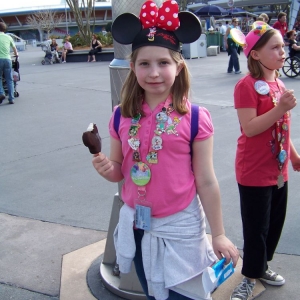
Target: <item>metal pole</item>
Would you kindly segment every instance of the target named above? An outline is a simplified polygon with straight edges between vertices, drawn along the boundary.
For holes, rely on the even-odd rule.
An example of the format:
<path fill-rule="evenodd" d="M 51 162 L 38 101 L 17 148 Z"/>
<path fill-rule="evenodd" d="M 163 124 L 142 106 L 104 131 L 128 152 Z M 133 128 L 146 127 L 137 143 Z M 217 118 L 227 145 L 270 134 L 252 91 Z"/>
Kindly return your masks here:
<path fill-rule="evenodd" d="M 66 24 L 66 33 L 68 36 L 68 24 L 67 9 L 67 1 L 65 0 L 65 10 Z"/>
<path fill-rule="evenodd" d="M 118 267 L 116 264 L 116 255 L 113 240 L 113 232 L 118 222 L 120 208 L 123 204 L 121 197 L 121 189 L 122 183 L 118 183 L 118 192 L 114 197 L 113 205 L 108 232 L 105 250 L 102 261 L 100 265 L 100 275 L 103 283 L 108 290 L 117 295 L 126 299 L 135 300 L 145 300 L 146 298 L 143 292 L 135 271 L 134 264 L 132 264 L 131 272 L 127 274 L 118 273 Z M 131 45 L 122 45 L 114 41 L 114 59 L 110 64 L 111 96 L 112 108 L 120 103 L 120 92 L 129 70 L 129 61 L 126 59 L 131 52 Z M 112 14 L 113 20 L 119 15 L 126 12 L 131 12 L 138 16 L 139 16 L 140 9 L 145 0 L 128 0 L 124 1 L 116 0 L 112 0 Z M 162 0 L 155 0 L 156 3 L 159 7 L 162 3 Z"/>

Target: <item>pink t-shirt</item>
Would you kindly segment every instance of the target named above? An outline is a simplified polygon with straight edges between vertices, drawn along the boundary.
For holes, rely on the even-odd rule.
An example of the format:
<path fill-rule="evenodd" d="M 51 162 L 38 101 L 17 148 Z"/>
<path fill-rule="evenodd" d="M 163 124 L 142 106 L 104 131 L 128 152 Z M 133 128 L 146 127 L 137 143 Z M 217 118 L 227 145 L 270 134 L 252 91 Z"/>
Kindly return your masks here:
<path fill-rule="evenodd" d="M 237 183 L 247 186 L 269 186 L 277 184 L 277 178 L 279 174 L 275 141 L 275 136 L 276 128 L 274 124 L 267 130 L 253 137 L 247 137 L 241 127 L 241 135 L 238 139 L 235 166 Z M 234 97 L 235 108 L 256 108 L 258 116 L 270 111 L 274 106 L 270 95 L 261 95 L 255 91 L 254 85 L 257 80 L 249 75 L 247 75 L 238 82 L 235 88 Z M 287 158 L 284 164 L 283 169 L 284 181 L 288 181 L 288 164 L 290 149 L 290 111 L 287 118 L 287 126 L 288 130 L 281 129 L 281 133 L 286 137 L 282 147 L 287 151 Z M 271 91 L 279 99 L 281 94 L 276 83 L 277 82 L 268 82 Z M 285 89 L 284 85 L 281 80 L 276 79 L 282 93 Z M 280 119 L 282 129 L 283 118 Z"/>
<path fill-rule="evenodd" d="M 152 204 L 152 217 L 165 217 L 183 210 L 190 204 L 196 193 L 195 180 L 191 165 L 190 143 L 191 123 L 191 117 L 190 113 L 183 116 L 175 111 L 171 113 L 171 119 L 178 117 L 180 121 L 176 128 L 177 135 L 173 133 L 167 134 L 166 132 L 161 135 L 163 141 L 162 145 L 162 149 L 158 151 L 158 163 L 150 165 L 151 173 L 151 179 L 146 186 L 146 200 Z M 134 164 L 133 157 L 133 151 L 128 143 L 129 136 L 128 134 L 131 123 L 131 118 L 120 117 L 119 134 L 122 145 L 122 151 L 124 158 L 121 169 L 124 175 L 124 183 L 122 187 L 122 198 L 125 203 L 133 208 L 138 195 L 138 188 L 131 180 L 130 173 L 131 169 Z M 141 158 L 143 162 L 148 164 L 146 157 L 152 144 L 152 140 L 156 126 L 156 115 L 162 110 L 164 103 L 159 104 L 152 112 L 148 105 L 144 103 L 142 108 L 145 114 L 140 121 L 141 126 L 138 132 L 141 144 L 139 149 Z M 204 140 L 213 135 L 213 127 L 210 115 L 206 108 L 200 108 L 199 113 L 199 130 L 195 140 Z M 115 139 L 119 138 L 113 127 L 114 113 L 109 124 L 110 135 Z M 190 109 L 191 105 L 189 101 L 187 104 Z M 169 97 L 166 102 L 171 102 Z"/>
<path fill-rule="evenodd" d="M 68 41 L 67 40 L 64 44 L 64 48 L 66 49 L 73 50 L 72 44 Z"/>

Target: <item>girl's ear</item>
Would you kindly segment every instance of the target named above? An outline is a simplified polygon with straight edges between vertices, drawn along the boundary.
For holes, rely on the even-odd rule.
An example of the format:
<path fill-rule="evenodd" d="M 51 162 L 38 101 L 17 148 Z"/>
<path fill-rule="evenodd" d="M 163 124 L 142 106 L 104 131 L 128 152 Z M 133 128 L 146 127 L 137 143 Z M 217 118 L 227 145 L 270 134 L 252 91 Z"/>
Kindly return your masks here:
<path fill-rule="evenodd" d="M 255 50 L 251 50 L 250 55 L 254 60 L 259 60 L 259 55 L 257 51 Z"/>
<path fill-rule="evenodd" d="M 135 74 L 135 70 L 134 63 L 132 62 L 130 62 L 130 68 Z"/>
<path fill-rule="evenodd" d="M 183 67 L 183 65 L 181 62 L 177 67 L 176 76 L 178 76 Z"/>

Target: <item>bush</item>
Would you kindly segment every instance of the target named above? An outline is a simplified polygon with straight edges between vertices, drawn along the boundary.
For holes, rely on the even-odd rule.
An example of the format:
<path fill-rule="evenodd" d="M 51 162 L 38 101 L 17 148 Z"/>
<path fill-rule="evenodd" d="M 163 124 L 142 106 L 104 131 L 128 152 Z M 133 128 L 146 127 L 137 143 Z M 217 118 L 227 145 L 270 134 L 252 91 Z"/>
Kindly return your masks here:
<path fill-rule="evenodd" d="M 91 45 L 86 45 L 85 40 L 78 34 L 76 34 L 76 35 L 69 38 L 69 40 L 71 43 L 73 47 L 84 46 L 89 46 Z"/>
<path fill-rule="evenodd" d="M 96 34 L 97 38 L 101 43 L 103 46 L 104 47 L 113 47 L 113 38 L 111 33 L 109 32 L 104 35 L 101 31 L 100 33 Z M 82 38 L 80 34 L 77 34 L 69 38 L 69 42 L 70 41 L 73 47 L 89 47 L 90 45 L 90 43 L 86 44 L 85 40 Z"/>
<path fill-rule="evenodd" d="M 109 32 L 108 31 L 105 35 L 101 32 L 102 33 L 97 34 L 96 33 L 97 37 L 103 46 L 106 47 L 113 46 L 113 38 L 111 33 Z"/>

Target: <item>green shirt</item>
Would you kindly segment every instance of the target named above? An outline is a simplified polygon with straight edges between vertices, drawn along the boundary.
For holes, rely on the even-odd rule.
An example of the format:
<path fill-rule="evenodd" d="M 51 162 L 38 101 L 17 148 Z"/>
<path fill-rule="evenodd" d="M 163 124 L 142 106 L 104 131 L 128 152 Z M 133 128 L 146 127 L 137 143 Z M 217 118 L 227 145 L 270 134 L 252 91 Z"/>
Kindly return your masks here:
<path fill-rule="evenodd" d="M 11 46 L 13 48 L 15 48 L 15 44 L 12 38 L 8 35 L 3 32 L 0 32 L 0 59 L 11 59 L 10 50 Z"/>

